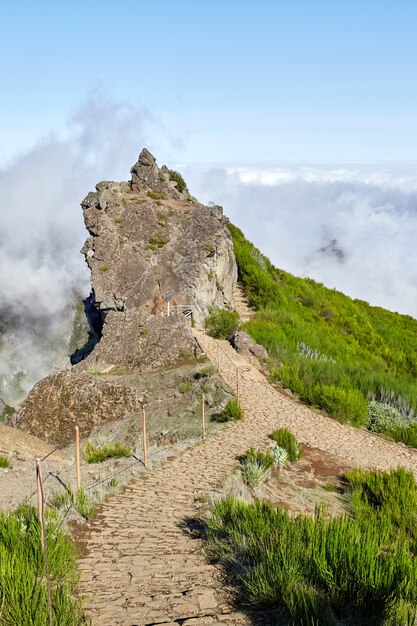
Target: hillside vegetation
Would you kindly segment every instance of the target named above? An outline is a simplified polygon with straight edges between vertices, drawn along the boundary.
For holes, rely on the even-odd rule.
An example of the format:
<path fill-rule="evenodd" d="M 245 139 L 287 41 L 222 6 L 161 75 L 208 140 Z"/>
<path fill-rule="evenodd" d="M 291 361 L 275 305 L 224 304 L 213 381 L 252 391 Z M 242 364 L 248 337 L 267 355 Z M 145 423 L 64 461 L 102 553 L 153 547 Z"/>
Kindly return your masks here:
<path fill-rule="evenodd" d="M 239 589 L 242 606 L 276 609 L 277 623 L 290 623 L 288 617 L 292 617 L 291 623 L 315 626 L 328 626 L 338 624 L 383 624 L 397 626 L 415 623 L 417 591 L 416 540 L 417 490 L 412 473 L 398 468 L 390 474 L 357 470 L 346 474 L 346 498 L 349 503 L 349 514 L 340 517 L 328 518 L 324 509 L 317 508 L 315 518 L 305 515 L 293 517 L 286 511 L 259 500 L 252 504 L 248 504 L 232 496 L 213 504 L 212 514 L 207 521 L 207 535 L 213 552 L 219 557 L 225 568 L 229 582 Z M 278 619 L 279 612 L 288 612 L 285 622 Z"/>
<path fill-rule="evenodd" d="M 359 300 L 355 300 L 310 279 L 302 279 L 278 269 L 249 242 L 237 227 L 230 225 L 239 274 L 250 304 L 257 309 L 257 315 L 244 326 L 255 340 L 265 346 L 270 356 L 270 374 L 273 381 L 279 381 L 294 392 L 304 401 L 326 411 L 336 419 L 384 433 L 389 438 L 417 446 L 417 389 L 415 383 L 417 372 L 417 319 L 388 311 Z"/>
<path fill-rule="evenodd" d="M 15 513 L 0 514 L 0 625 L 5 626 L 44 626 L 49 623 L 48 597 L 46 577 L 45 557 L 42 545 L 40 523 L 35 509 L 23 504 Z M 78 577 L 76 570 L 76 551 L 73 543 L 61 528 L 59 521 L 52 513 L 48 512 L 46 526 L 46 542 L 48 553 L 48 568 L 49 572 L 52 615 L 52 623 L 61 626 L 80 626 L 88 623 L 84 617 L 80 600 L 75 597 L 75 593 Z"/>

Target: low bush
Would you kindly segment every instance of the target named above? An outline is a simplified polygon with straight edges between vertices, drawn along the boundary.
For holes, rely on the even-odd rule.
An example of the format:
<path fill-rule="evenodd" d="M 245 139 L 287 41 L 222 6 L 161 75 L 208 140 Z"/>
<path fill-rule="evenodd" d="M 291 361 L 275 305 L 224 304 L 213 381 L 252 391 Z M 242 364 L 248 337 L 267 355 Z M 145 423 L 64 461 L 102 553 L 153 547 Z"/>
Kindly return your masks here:
<path fill-rule="evenodd" d="M 285 449 L 287 453 L 289 461 L 292 462 L 296 461 L 303 456 L 302 450 L 297 440 L 291 431 L 286 428 L 279 428 L 274 430 L 270 437 L 280 447 Z"/>
<path fill-rule="evenodd" d="M 240 406 L 237 401 L 233 400 L 229 400 L 224 409 L 216 416 L 216 420 L 220 422 L 236 421 L 244 418 L 244 414 L 243 410 Z"/>
<path fill-rule="evenodd" d="M 132 453 L 131 448 L 118 441 L 110 443 L 105 443 L 101 445 L 95 445 L 90 439 L 84 447 L 84 457 L 87 463 L 99 463 L 109 458 L 115 457 L 113 458 L 131 457 Z"/>
<path fill-rule="evenodd" d="M 242 603 L 254 607 L 286 608 L 289 623 L 324 625 L 344 623 L 402 626 L 413 624 L 416 617 L 417 579 L 416 555 L 417 547 L 417 488 L 412 473 L 399 469 L 390 473 L 357 471 L 346 475 L 347 495 L 351 503 L 351 514 L 335 518 L 327 518 L 324 512 L 317 508 L 315 518 L 306 515 L 292 516 L 287 512 L 261 501 L 249 505 L 233 497 L 215 503 L 207 523 L 207 534 L 212 550 L 222 559 L 231 583 L 240 586 Z"/>
<path fill-rule="evenodd" d="M 15 513 L 0 514 L 0 621 L 3 626 L 44 626 L 49 623 L 44 553 L 42 547 L 40 523 L 34 508 L 23 504 Z M 80 599 L 75 596 L 78 579 L 76 568 L 76 551 L 73 543 L 60 527 L 55 515 L 46 512 L 46 539 L 51 589 L 53 623 L 62 626 L 80 626 L 88 623 L 83 615 Z"/>
<path fill-rule="evenodd" d="M 239 321 L 239 314 L 235 311 L 210 307 L 210 315 L 206 320 L 205 325 L 210 335 L 215 338 L 222 339 L 229 339 L 238 329 L 240 324 Z"/>
<path fill-rule="evenodd" d="M 273 457 L 275 466 L 280 469 L 281 468 L 286 464 L 289 459 L 289 457 L 288 453 L 286 449 L 277 445 L 276 445 L 272 447 L 271 448 L 271 453 Z"/>
<path fill-rule="evenodd" d="M 333 385 L 322 385 L 317 402 L 315 404 L 326 411 L 339 421 L 343 423 L 347 422 L 356 426 L 364 426 L 367 422 L 367 404 L 365 399 L 361 392 L 355 389 L 347 389 Z"/>
<path fill-rule="evenodd" d="M 395 430 L 400 426 L 406 426 L 409 422 L 401 414 L 397 409 L 387 404 L 373 400 L 368 403 L 368 427 L 371 431 L 378 432 L 391 432 Z"/>

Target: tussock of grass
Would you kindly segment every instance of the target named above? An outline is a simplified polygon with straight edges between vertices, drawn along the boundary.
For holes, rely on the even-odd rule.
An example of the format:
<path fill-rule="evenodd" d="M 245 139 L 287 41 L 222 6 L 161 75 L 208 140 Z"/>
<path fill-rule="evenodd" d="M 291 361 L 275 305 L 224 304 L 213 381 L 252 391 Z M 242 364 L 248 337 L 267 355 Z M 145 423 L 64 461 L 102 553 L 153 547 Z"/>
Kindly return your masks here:
<path fill-rule="evenodd" d="M 90 439 L 84 447 L 84 457 L 87 463 L 99 463 L 109 458 L 115 457 L 113 458 L 131 457 L 132 451 L 130 447 L 125 445 L 118 441 L 110 443 L 105 443 L 101 445 L 95 445 Z"/>
<path fill-rule="evenodd" d="M 148 191 L 147 194 L 148 197 L 154 200 L 161 200 L 165 198 L 165 196 L 163 192 L 154 190 L 155 191 Z"/>
<path fill-rule="evenodd" d="M 163 236 L 158 234 L 153 236 L 152 236 L 145 245 L 145 249 L 156 250 L 163 247 L 167 242 L 166 241 L 163 237 Z"/>
<path fill-rule="evenodd" d="M 9 468 L 11 465 L 10 461 L 8 457 L 2 454 L 0 454 L 0 468 Z"/>
<path fill-rule="evenodd" d="M 265 467 L 265 469 L 269 469 L 273 466 L 274 462 L 274 458 L 270 451 L 268 450 L 264 452 L 258 449 L 252 447 L 243 455 L 241 459 L 241 463 L 248 461 L 252 461 L 256 462 Z"/>
<path fill-rule="evenodd" d="M 244 415 L 243 409 L 240 406 L 237 401 L 233 400 L 229 400 L 224 409 L 216 416 L 216 420 L 220 422 L 236 421 L 243 419 Z"/>
<path fill-rule="evenodd" d="M 239 229 L 230 224 L 239 274 L 250 304 L 258 310 L 256 316 L 245 324 L 245 330 L 268 350 L 270 358 L 270 373 L 272 380 L 279 380 L 306 402 L 326 411 L 340 421 L 359 426 L 368 426 L 368 401 L 372 399 L 396 408 L 403 416 L 411 419 L 411 424 L 399 424 L 387 434 L 392 438 L 417 446 L 417 393 L 415 383 L 417 375 L 417 321 L 409 316 L 393 313 L 346 296 L 310 279 L 301 279 L 276 268 L 247 240 Z"/>
<path fill-rule="evenodd" d="M 207 378 L 213 375 L 217 372 L 217 367 L 214 363 L 209 363 L 201 368 L 196 374 L 196 378 L 198 379 L 203 378 Z"/>
<path fill-rule="evenodd" d="M 269 470 L 262 463 L 255 460 L 247 459 L 242 462 L 241 468 L 241 472 L 244 483 L 249 486 L 254 488 L 261 485 L 268 479 L 269 475 Z"/>
<path fill-rule="evenodd" d="M 213 551 L 222 559 L 230 580 L 240 588 L 243 603 L 256 607 L 285 607 L 291 620 L 297 623 L 325 625 L 339 623 L 347 619 L 356 624 L 382 624 L 400 626 L 414 623 L 416 614 L 417 580 L 416 554 L 417 548 L 417 491 L 412 473 L 399 469 L 389 473 L 356 471 L 346 475 L 351 506 L 351 515 L 328 519 L 322 510 L 317 509 L 315 517 L 301 515 L 295 518 L 284 511 L 264 502 L 249 505 L 232 497 L 214 504 L 212 515 L 208 522 L 207 535 Z"/>
<path fill-rule="evenodd" d="M 4 626 L 44 626 L 49 623 L 45 574 L 45 561 L 42 549 L 40 525 L 34 508 L 24 505 L 14 513 L 0 515 L 0 623 Z M 53 623 L 62 626 L 80 626 L 87 623 L 82 614 L 81 603 L 75 596 L 78 577 L 76 570 L 76 553 L 74 545 L 60 527 L 55 517 L 49 514 L 47 517 L 46 532 L 53 612 Z"/>
<path fill-rule="evenodd" d="M 191 383 L 189 382 L 183 382 L 185 383 L 181 383 L 178 388 L 178 391 L 183 394 L 192 391 L 193 387 Z"/>
<path fill-rule="evenodd" d="M 53 494 L 49 501 L 50 506 L 58 510 L 66 509 L 67 510 L 72 507 L 84 518 L 88 519 L 94 516 L 97 510 L 97 501 L 91 497 L 81 488 L 80 490 L 76 491 L 69 489 L 65 491 Z"/>

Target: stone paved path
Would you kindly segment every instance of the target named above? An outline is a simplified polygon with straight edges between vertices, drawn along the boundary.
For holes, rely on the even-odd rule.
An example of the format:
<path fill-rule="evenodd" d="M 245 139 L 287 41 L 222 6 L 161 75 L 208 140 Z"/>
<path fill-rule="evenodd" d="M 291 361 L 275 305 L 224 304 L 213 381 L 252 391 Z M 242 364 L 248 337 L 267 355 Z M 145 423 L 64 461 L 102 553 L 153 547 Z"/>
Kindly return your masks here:
<path fill-rule="evenodd" d="M 229 424 L 209 439 L 136 480 L 123 492 L 111 498 L 91 524 L 86 537 L 86 555 L 80 560 L 81 578 L 80 590 L 87 598 L 87 609 L 93 620 L 93 626 L 141 626 L 157 624 L 205 624 L 230 626 L 251 623 L 242 613 L 234 613 L 228 602 L 227 592 L 222 587 L 217 569 L 206 560 L 200 540 L 192 538 L 181 528 L 184 518 L 198 516 L 200 497 L 209 491 L 217 491 L 223 479 L 237 466 L 236 456 L 253 446 L 268 444 L 267 435 L 278 426 L 288 426 L 301 442 L 332 453 L 350 464 L 364 467 L 386 469 L 400 465 L 410 468 L 417 474 L 417 452 L 402 445 L 389 443 L 371 433 L 340 424 L 282 395 L 266 382 L 264 376 L 226 343 L 204 337 L 204 345 L 209 358 L 215 363 L 220 355 L 220 373 L 232 388 L 236 385 L 236 364 L 240 372 L 240 401 L 246 413 L 245 421 Z M 195 332 L 202 343 L 202 334 Z"/>
<path fill-rule="evenodd" d="M 254 316 L 255 311 L 249 304 L 246 295 L 242 286 L 240 283 L 237 283 L 234 290 L 233 294 L 233 298 L 235 310 L 239 313 L 240 318 L 242 322 L 246 322 Z"/>

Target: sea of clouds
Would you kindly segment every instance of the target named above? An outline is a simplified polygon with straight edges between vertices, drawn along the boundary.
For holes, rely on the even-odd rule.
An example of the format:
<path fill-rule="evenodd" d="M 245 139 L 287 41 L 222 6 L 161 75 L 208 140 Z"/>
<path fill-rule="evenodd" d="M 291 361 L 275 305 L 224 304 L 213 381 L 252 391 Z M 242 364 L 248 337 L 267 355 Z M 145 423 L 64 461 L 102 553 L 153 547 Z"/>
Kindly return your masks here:
<path fill-rule="evenodd" d="M 228 165 L 217 167 L 208 165 L 199 167 L 185 166 L 184 171 L 190 187 L 199 199 L 223 205 L 227 215 L 278 267 L 300 276 L 308 276 L 355 297 L 389 309 L 417 317 L 417 163 L 376 162 L 372 163 L 289 163 L 238 166 Z"/>
<path fill-rule="evenodd" d="M 75 299 L 89 294 L 89 275 L 80 250 L 86 235 L 79 203 L 99 180 L 125 180 L 142 147 L 147 146 L 156 156 L 160 165 L 164 162 L 183 173 L 191 192 L 201 201 L 221 204 L 229 218 L 279 267 L 297 275 L 308 276 L 368 302 L 417 317 L 417 164 L 409 163 L 273 163 L 240 165 L 232 164 L 181 164 L 176 156 L 181 150 L 181 142 L 146 109 L 92 98 L 71 117 L 65 134 L 47 136 L 32 149 L 0 167 L 0 321 L 8 327 L 0 338 L 0 397 L 12 404 L 21 400 L 34 383 L 50 372 L 58 357 L 63 355 L 71 332 Z M 21 388 L 16 390 L 17 378 Z"/>

